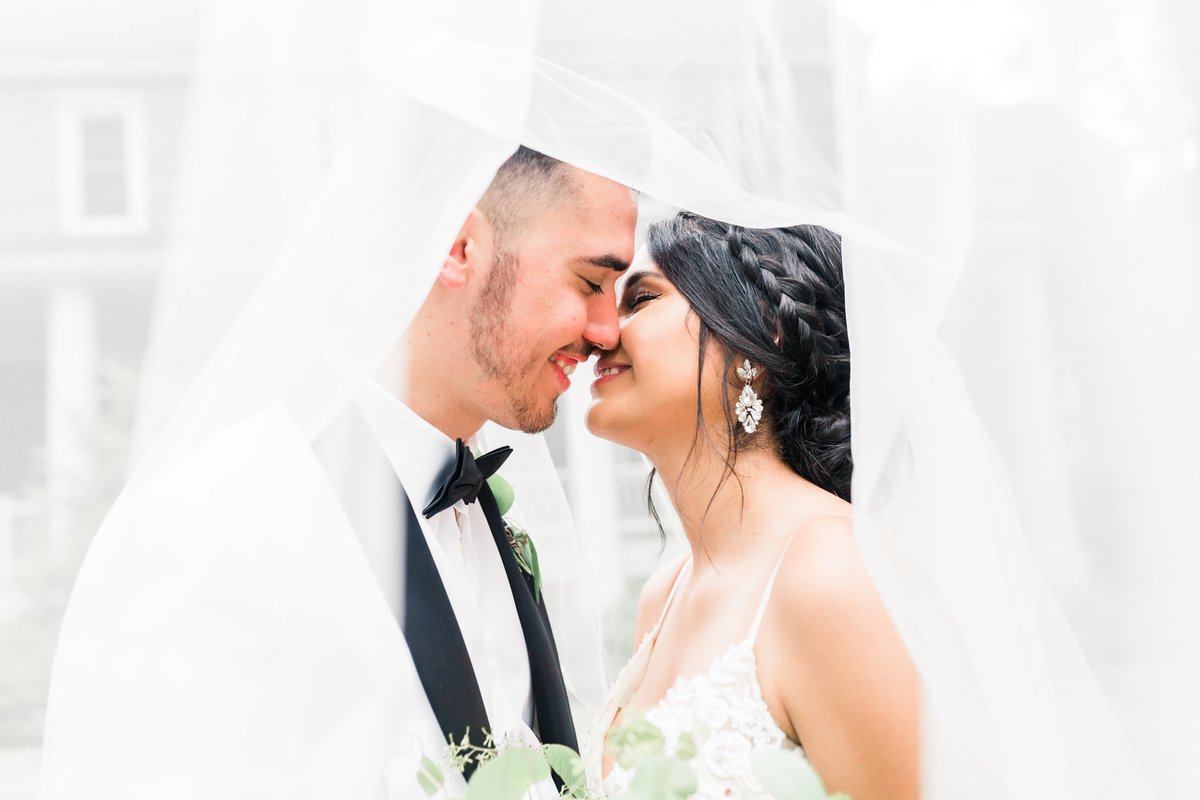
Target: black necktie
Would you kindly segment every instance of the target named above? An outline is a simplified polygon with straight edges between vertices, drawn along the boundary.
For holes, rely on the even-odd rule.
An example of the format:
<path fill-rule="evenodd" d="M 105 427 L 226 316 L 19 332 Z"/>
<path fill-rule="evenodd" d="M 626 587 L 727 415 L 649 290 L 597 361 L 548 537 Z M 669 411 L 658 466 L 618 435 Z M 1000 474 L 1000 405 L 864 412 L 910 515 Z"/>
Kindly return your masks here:
<path fill-rule="evenodd" d="M 444 510 L 451 507 L 460 500 L 467 504 L 474 503 L 488 478 L 497 471 L 512 452 L 511 448 L 506 446 L 490 451 L 476 459 L 461 439 L 455 439 L 455 457 L 453 468 L 443 480 L 434 498 L 422 512 L 427 519 Z"/>

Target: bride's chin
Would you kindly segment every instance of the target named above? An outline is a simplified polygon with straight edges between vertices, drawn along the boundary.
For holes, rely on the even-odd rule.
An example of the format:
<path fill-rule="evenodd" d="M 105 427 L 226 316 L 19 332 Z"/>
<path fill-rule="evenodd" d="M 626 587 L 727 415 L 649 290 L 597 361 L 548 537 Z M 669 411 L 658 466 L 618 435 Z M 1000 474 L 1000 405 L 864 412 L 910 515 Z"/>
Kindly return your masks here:
<path fill-rule="evenodd" d="M 591 434 L 600 438 L 609 438 L 606 434 L 606 430 L 603 424 L 603 415 L 597 413 L 594 407 L 588 409 L 585 415 L 585 426 Z"/>
<path fill-rule="evenodd" d="M 604 407 L 603 401 L 599 401 L 592 404 L 588 409 L 585 416 L 585 425 L 590 433 L 598 437 L 621 444 L 622 440 L 620 434 L 623 428 Z"/>

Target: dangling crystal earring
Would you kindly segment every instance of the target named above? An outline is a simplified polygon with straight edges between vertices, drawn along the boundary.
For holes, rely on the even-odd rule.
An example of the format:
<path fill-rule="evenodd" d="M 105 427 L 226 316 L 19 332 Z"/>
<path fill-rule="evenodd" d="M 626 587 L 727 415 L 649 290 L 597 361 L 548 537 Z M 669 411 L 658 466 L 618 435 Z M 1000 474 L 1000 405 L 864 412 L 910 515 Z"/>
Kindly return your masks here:
<path fill-rule="evenodd" d="M 762 414 L 763 405 L 761 400 L 752 387 L 750 383 L 760 372 L 747 358 L 742 367 L 737 368 L 737 376 L 746 381 L 736 405 L 736 414 L 746 433 L 753 433 L 756 429 Z"/>

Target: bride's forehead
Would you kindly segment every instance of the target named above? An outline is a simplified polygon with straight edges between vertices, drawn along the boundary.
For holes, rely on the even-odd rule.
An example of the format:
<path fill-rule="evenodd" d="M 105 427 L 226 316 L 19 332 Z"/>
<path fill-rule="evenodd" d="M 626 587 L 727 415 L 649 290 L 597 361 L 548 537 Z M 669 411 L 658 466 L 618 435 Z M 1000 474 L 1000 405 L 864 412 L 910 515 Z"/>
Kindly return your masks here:
<path fill-rule="evenodd" d="M 654 263 L 649 254 L 647 245 L 643 245 L 636 250 L 631 265 L 631 269 L 638 269 L 642 270 L 653 269 L 657 272 L 657 267 Z"/>
<path fill-rule="evenodd" d="M 628 284 L 631 278 L 636 277 L 640 279 L 649 275 L 656 277 L 661 277 L 662 273 L 649 255 L 647 248 L 643 246 L 637 250 L 629 268 L 624 272 L 617 285 L 618 291 Z"/>

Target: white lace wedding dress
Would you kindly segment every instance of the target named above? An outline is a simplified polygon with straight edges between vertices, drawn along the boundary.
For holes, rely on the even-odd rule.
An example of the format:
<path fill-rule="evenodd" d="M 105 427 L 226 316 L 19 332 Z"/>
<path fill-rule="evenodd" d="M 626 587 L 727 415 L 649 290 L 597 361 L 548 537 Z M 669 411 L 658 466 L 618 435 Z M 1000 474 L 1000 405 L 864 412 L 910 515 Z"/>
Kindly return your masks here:
<path fill-rule="evenodd" d="M 750 754 L 759 749 L 803 750 L 777 726 L 760 691 L 754 645 L 779 567 L 778 563 L 766 586 L 747 636 L 716 656 L 706 672 L 693 676 L 679 676 L 659 702 L 641 712 L 646 720 L 662 730 L 668 754 L 674 751 L 681 734 L 688 733 L 695 739 L 696 755 L 688 762 L 698 778 L 696 800 L 748 800 L 769 799 L 751 773 Z M 588 767 L 590 796 L 615 798 L 627 791 L 633 773 L 614 763 L 608 775 L 603 777 L 604 739 L 621 709 L 631 700 L 642 681 L 651 652 L 684 574 L 691 569 L 690 558 L 677 576 L 657 622 L 646 634 L 634 655 L 616 679 L 603 710 L 585 743 L 585 756 Z"/>

